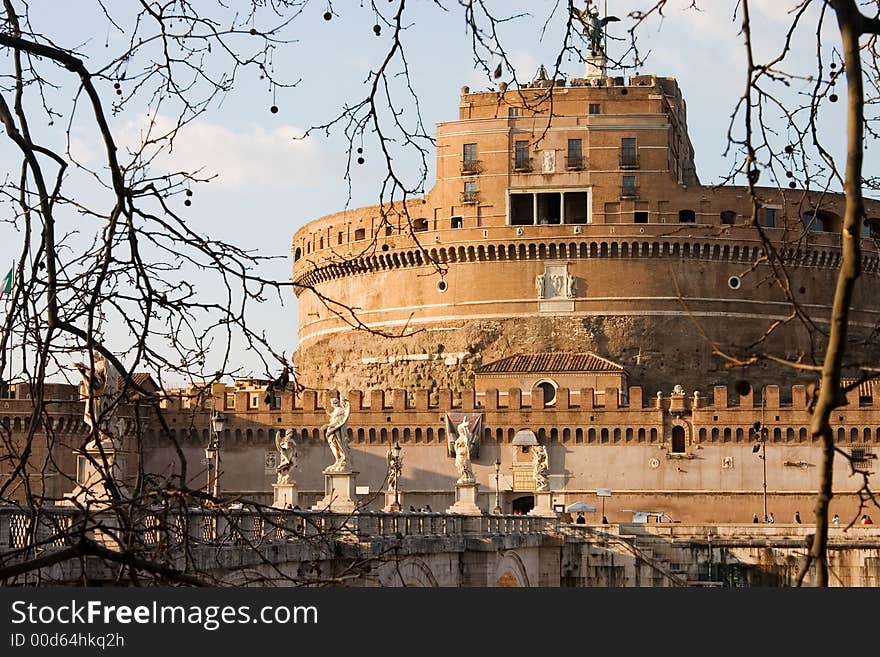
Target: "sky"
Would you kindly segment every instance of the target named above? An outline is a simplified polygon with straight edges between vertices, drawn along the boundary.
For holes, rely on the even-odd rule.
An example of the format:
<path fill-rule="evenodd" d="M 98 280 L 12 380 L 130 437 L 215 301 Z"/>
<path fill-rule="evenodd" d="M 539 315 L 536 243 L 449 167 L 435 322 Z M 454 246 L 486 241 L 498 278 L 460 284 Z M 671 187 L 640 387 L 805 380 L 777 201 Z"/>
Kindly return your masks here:
<path fill-rule="evenodd" d="M 291 42 L 273 48 L 271 69 L 280 79 L 298 82 L 291 88 L 273 88 L 254 71 L 240 72 L 235 88 L 214 102 L 178 136 L 172 153 L 156 161 L 158 170 L 198 169 L 215 176 L 210 182 L 193 186 L 192 206 L 184 208 L 182 195 L 174 201 L 194 230 L 278 258 L 264 267 L 261 274 L 283 281 L 290 280 L 290 246 L 293 233 L 308 221 L 344 208 L 375 204 L 386 169 L 369 133 L 363 143 L 365 164 L 352 167 L 351 188 L 345 177 L 348 143 L 341 128 L 300 139 L 308 127 L 324 123 L 364 97 L 371 71 L 376 70 L 390 47 L 389 21 L 397 4 L 374 0 L 382 18 L 369 2 L 338 1 L 306 4 L 285 32 Z M 736 2 L 716 0 L 698 2 L 702 10 L 689 9 L 690 1 L 669 0 L 662 18 L 654 15 L 639 28 L 640 49 L 649 57 L 637 72 L 677 78 L 688 106 L 689 132 L 696 151 L 697 170 L 703 184 L 719 183 L 730 170 L 734 160 L 724 156 L 729 119 L 746 83 L 740 19 L 734 14 Z M 461 86 L 468 85 L 474 91 L 489 89 L 498 83 L 476 67 L 460 3 L 444 0 L 445 12 L 432 0 L 408 0 L 402 42 L 423 122 L 430 135 L 436 123 L 456 119 Z M 542 30 L 557 1 L 490 1 L 485 4 L 503 14 L 525 14 L 500 26 L 519 80 L 530 80 L 541 63 L 551 67 L 557 52 L 562 21 L 559 14 Z M 87 2 L 68 3 L 40 0 L 31 3 L 33 24 L 60 45 L 78 46 L 89 66 L 97 67 L 124 44 L 125 35 L 109 26 L 100 13 L 84 11 Z M 250 321 L 289 357 L 296 345 L 297 306 L 292 292 L 253 308 Z M 791 19 L 788 8 L 796 2 L 780 0 L 751 0 L 754 46 L 759 59 L 775 53 Z M 148 115 L 147 99 L 135 99 L 111 122 L 119 144 L 136 143 L 149 117 L 168 124 L 173 108 Z M 808 27 L 795 33 L 785 69 L 806 76 L 815 68 L 815 18 L 822 3 L 812 2 Z M 652 2 L 609 0 L 606 11 L 623 19 L 608 26 L 611 57 L 623 52 L 630 11 L 649 8 Z M 101 152 L 92 129 L 73 120 L 70 149 L 85 163 L 99 167 Z M 842 153 L 844 134 L 843 102 L 823 106 L 822 124 L 830 151 Z M 419 187 L 418 158 L 400 142 L 390 152 L 396 169 L 413 188 Z M 0 263 L 13 260 L 20 237 L 9 224 L 0 224 Z M 265 375 L 259 360 L 238 343 L 233 359 L 241 362 L 241 374 Z M 15 176 L 19 164 L 7 139 L 0 141 L 0 170 L 5 178 Z M 394 89 L 408 123 L 414 120 L 413 104 L 397 76 Z M 58 77 L 57 108 L 63 115 L 72 88 L 68 77 Z M 832 19 L 822 33 L 824 55 L 832 56 L 837 40 Z M 568 77 L 582 77 L 584 62 L 563 58 L 562 73 Z M 58 121 L 55 126 L 41 125 L 41 137 L 56 144 L 65 122 Z M 783 91 L 794 99 L 811 84 L 793 79 Z M 67 217 L 70 224 L 88 232 L 87 218 Z M 134 0 L 120 0 L 109 5 L 120 15 Z M 428 156 L 428 189 L 434 176 L 434 149 Z M 99 194 L 83 180 L 83 197 Z M 771 123 L 779 116 L 771 107 L 766 115 Z M 510 71 L 505 69 L 500 80 L 511 80 Z M 778 125 L 780 140 L 785 138 L 785 126 Z M 105 85 L 106 98 L 113 99 L 113 90 Z M 1 65 L 8 71 L 9 59 L 4 54 Z M 376 23 L 383 25 L 379 35 L 372 29 Z M 73 190 L 80 183 L 72 173 Z M 331 20 L 323 18 L 332 5 Z"/>

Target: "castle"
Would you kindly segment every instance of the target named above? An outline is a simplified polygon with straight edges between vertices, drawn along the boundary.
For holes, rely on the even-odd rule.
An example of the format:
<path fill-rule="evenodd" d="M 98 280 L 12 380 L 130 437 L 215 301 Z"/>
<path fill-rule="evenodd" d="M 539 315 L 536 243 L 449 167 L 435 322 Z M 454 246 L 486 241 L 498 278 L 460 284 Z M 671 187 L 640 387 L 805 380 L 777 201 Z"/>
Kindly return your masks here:
<path fill-rule="evenodd" d="M 754 200 L 746 187 L 701 186 L 696 172 L 684 101 L 675 79 L 647 75 L 553 80 L 541 75 L 524 89 L 461 93 L 459 119 L 437 127 L 437 184 L 424 197 L 386 206 L 343 211 L 308 223 L 293 238 L 293 281 L 298 285 L 299 315 L 297 378 L 306 391 L 271 390 L 266 381 L 248 380 L 172 392 L 164 399 L 171 432 L 143 425 L 143 469 L 164 477 L 179 471 L 178 446 L 187 458 L 191 486 L 205 487 L 206 468 L 201 455 L 211 439 L 211 413 L 220 411 L 228 420 L 220 435 L 222 492 L 270 501 L 276 466 L 275 434 L 289 428 L 297 443 L 298 464 L 294 474 L 304 506 L 323 494 L 322 468 L 331 461 L 322 430 L 330 400 L 340 395 L 352 403 L 348 431 L 362 503 L 381 509 L 389 448 L 398 443 L 403 450 L 402 505 L 444 510 L 452 501 L 455 475 L 448 428 L 465 416 L 474 420 L 476 447 L 473 463 L 482 510 L 527 511 L 535 503 L 530 451 L 537 443 L 547 448 L 553 505 L 602 499 L 612 523 L 638 511 L 684 521 L 746 522 L 767 508 L 782 522 L 798 511 L 809 519 L 822 455 L 809 430 L 812 379 L 770 362 L 729 370 L 714 351 L 742 354 L 759 341 L 763 350 L 793 359 L 822 357 L 822 335 L 796 319 L 795 308 L 806 311 L 819 327 L 826 325 L 840 260 L 841 194 L 757 186 Z M 854 388 L 832 418 L 838 444 L 854 461 L 836 460 L 833 511 L 847 518 L 859 512 L 860 471 L 875 479 L 875 447 L 880 439 L 880 400 L 871 384 Z M 876 346 L 866 341 L 880 314 L 880 301 L 868 292 L 877 284 L 880 204 L 867 201 L 861 283 L 852 303 L 852 349 L 863 362 L 876 360 Z M 59 390 L 64 400 L 49 409 L 53 432 L 82 435 L 82 405 L 75 392 Z M 4 400 L 3 423 L 21 428 L 30 421 L 25 399 Z M 71 481 L 60 476 L 49 494 L 60 495 Z M 785 267 L 785 285 L 774 275 Z M 73 471 L 67 455 L 57 461 Z M 373 331 L 352 329 L 355 320 Z"/>

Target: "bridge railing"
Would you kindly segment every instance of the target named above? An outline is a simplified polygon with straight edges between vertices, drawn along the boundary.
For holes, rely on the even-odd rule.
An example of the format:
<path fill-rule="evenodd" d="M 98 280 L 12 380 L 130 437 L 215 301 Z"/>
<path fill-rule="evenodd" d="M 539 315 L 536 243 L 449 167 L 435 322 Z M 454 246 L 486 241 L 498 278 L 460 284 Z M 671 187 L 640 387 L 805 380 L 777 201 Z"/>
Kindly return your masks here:
<path fill-rule="evenodd" d="M 199 544 L 255 544 L 344 534 L 360 538 L 378 537 L 491 535 L 519 533 L 544 533 L 549 519 L 529 516 L 501 515 L 466 516 L 446 513 L 360 511 L 349 515 L 324 511 L 277 509 L 258 507 L 220 510 L 193 508 L 183 513 L 158 508 L 142 510 L 129 523 L 144 546 L 178 546 L 186 540 Z M 88 515 L 81 509 L 70 506 L 45 507 L 32 509 L 0 505 L 0 554 L 32 547 L 59 547 L 75 543 L 83 533 L 92 539 L 100 531 L 118 531 L 119 525 L 110 511 L 91 511 Z"/>

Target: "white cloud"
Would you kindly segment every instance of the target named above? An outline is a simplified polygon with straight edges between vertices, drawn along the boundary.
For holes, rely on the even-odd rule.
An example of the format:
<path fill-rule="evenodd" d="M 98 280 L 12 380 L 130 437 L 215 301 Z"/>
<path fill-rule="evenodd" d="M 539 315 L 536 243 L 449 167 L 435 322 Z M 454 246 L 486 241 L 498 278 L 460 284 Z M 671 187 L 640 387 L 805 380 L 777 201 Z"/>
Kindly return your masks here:
<path fill-rule="evenodd" d="M 324 187 L 328 181 L 327 170 L 333 170 L 332 163 L 315 138 L 295 139 L 304 133 L 301 128 L 285 124 L 269 129 L 253 124 L 236 129 L 220 124 L 198 119 L 182 127 L 175 137 L 171 148 L 166 147 L 153 163 L 156 169 L 163 172 L 176 171 L 194 172 L 200 170 L 203 177 L 215 175 L 211 186 L 233 190 L 258 187 L 274 190 Z M 144 140 L 165 134 L 173 128 L 175 122 L 170 116 L 158 115 L 150 127 L 149 118 L 142 124 L 131 121 L 122 126 L 117 135 L 120 154 L 127 153 L 140 147 Z M 85 162 L 95 164 L 97 153 L 88 146 L 88 141 L 79 137 L 72 140 L 71 146 Z"/>

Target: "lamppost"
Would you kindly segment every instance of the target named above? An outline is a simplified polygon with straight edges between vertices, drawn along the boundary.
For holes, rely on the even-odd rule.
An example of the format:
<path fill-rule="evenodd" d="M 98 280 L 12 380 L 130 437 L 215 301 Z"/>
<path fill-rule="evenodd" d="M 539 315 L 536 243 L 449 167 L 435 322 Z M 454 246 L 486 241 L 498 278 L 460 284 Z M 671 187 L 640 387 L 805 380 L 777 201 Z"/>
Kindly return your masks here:
<path fill-rule="evenodd" d="M 493 514 L 499 515 L 503 512 L 500 503 L 500 490 L 499 483 L 501 463 L 500 456 L 496 457 L 495 466 L 495 506 L 493 510 Z"/>
<path fill-rule="evenodd" d="M 389 486 L 393 486 L 394 496 L 394 500 L 390 510 L 398 512 L 401 510 L 399 490 L 400 482 L 400 478 L 402 474 L 402 449 L 397 440 L 394 445 L 389 451 L 388 460 L 388 476 Z"/>
<path fill-rule="evenodd" d="M 212 435 L 208 447 L 205 451 L 205 455 L 208 462 L 208 466 L 209 480 L 207 493 L 212 494 L 216 498 L 219 491 L 220 459 L 220 439 L 226 420 L 222 414 L 215 411 L 212 416 L 211 420 L 212 428 Z"/>

